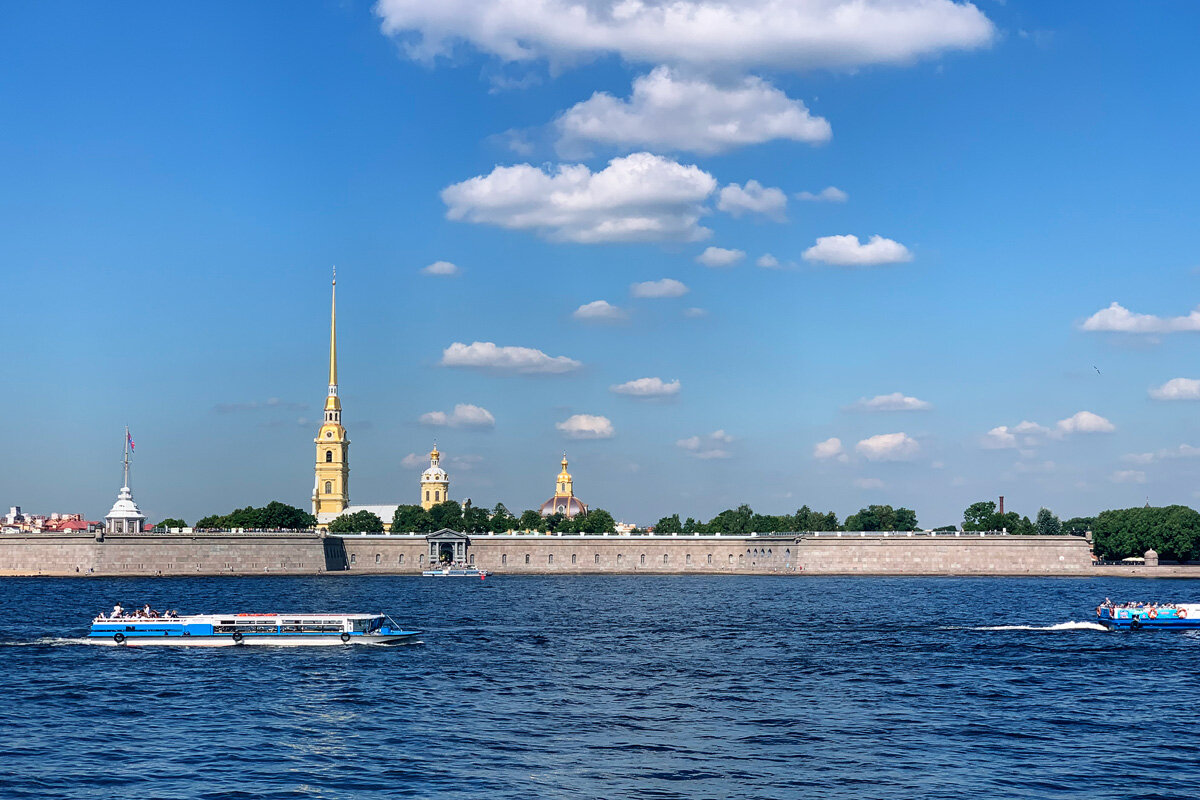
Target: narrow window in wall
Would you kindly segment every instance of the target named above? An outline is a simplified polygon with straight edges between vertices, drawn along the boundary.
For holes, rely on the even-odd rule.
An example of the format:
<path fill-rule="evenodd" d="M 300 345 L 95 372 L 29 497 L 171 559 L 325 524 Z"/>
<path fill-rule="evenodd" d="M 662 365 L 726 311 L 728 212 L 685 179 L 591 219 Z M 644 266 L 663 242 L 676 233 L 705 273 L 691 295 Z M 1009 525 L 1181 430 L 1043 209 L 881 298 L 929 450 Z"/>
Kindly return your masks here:
<path fill-rule="evenodd" d="M 552 564 L 553 562 L 553 554 L 549 554 L 548 557 L 548 564 Z"/>
<path fill-rule="evenodd" d="M 375 558 L 375 563 L 377 564 L 381 563 L 381 554 L 376 553 Z"/>
<path fill-rule="evenodd" d="M 324 485 L 324 489 L 326 494 L 332 493 L 332 482 L 326 481 Z"/>
<path fill-rule="evenodd" d="M 576 554 L 572 554 L 571 559 L 572 566 L 576 564 Z"/>
<path fill-rule="evenodd" d="M 733 563 L 734 562 L 734 558 L 733 554 L 729 554 L 728 561 L 729 559 L 729 563 Z"/>
<path fill-rule="evenodd" d="M 507 564 L 507 554 L 502 554 L 501 562 L 503 566 Z"/>
<path fill-rule="evenodd" d="M 398 558 L 398 563 L 403 564 L 404 562 L 404 554 L 400 554 Z"/>
<path fill-rule="evenodd" d="M 424 563 L 424 554 L 420 554 L 419 557 L 419 565 L 423 565 Z"/>
<path fill-rule="evenodd" d="M 623 561 L 623 554 L 618 554 L 617 556 L 617 560 L 618 564 L 622 563 Z"/>
<path fill-rule="evenodd" d="M 712 564 L 713 562 L 713 553 L 712 555 L 711 553 L 707 555 L 707 564 Z"/>
<path fill-rule="evenodd" d="M 325 459 L 326 463 L 331 463 L 333 460 L 333 450 L 327 450 L 325 454 Z"/>
<path fill-rule="evenodd" d="M 468 563 L 473 566 L 475 562 L 475 558 L 474 554 L 470 554 L 469 556 Z"/>
<path fill-rule="evenodd" d="M 434 492 L 434 498 L 435 502 L 440 502 L 440 490 L 438 490 Z"/>
<path fill-rule="evenodd" d="M 600 563 L 600 554 L 596 553 L 594 556 L 594 561 L 595 565 Z"/>
<path fill-rule="evenodd" d="M 427 489 L 425 492 L 425 501 L 429 501 L 430 497 L 430 493 Z"/>
<path fill-rule="evenodd" d="M 690 565 L 692 562 L 692 556 L 691 554 L 687 554 L 685 560 L 686 564 Z"/>
<path fill-rule="evenodd" d="M 530 562 L 530 556 L 529 554 L 525 554 L 525 564 L 529 564 Z"/>
<path fill-rule="evenodd" d="M 640 563 L 644 565 L 645 563 L 645 554 L 641 554 L 640 557 Z"/>
<path fill-rule="evenodd" d="M 356 563 L 356 554 L 352 553 L 350 555 L 350 563 L 352 564 Z"/>
<path fill-rule="evenodd" d="M 669 560 L 669 554 L 664 554 L 663 557 L 663 564 L 667 564 Z"/>

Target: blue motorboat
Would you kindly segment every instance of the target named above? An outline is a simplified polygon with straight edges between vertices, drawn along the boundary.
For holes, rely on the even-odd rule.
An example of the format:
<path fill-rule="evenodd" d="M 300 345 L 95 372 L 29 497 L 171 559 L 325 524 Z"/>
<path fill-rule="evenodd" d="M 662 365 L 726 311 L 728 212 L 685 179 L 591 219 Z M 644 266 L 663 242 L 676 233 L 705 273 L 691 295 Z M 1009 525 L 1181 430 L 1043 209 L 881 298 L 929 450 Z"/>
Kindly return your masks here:
<path fill-rule="evenodd" d="M 1200 604 L 1150 603 L 1115 603 L 1107 600 L 1096 609 L 1098 622 L 1111 630 L 1183 630 L 1200 629 Z"/>
<path fill-rule="evenodd" d="M 117 606 L 112 614 L 101 614 L 94 619 L 85 641 L 92 643 L 131 646 L 171 645 L 176 646 L 239 646 L 248 645 L 305 646 L 371 644 L 391 645 L 413 641 L 421 632 L 404 629 L 384 614 L 363 614 L 253 613 L 194 615 L 159 614 L 148 609 L 130 614 Z"/>

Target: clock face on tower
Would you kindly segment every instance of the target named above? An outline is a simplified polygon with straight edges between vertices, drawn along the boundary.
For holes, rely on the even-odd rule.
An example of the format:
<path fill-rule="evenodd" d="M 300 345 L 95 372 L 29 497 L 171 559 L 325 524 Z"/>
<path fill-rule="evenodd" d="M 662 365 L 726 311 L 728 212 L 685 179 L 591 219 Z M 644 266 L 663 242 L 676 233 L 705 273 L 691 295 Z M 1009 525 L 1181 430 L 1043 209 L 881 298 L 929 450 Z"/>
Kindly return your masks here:
<path fill-rule="evenodd" d="M 332 438 L 333 436 L 333 432 L 331 431 L 327 431 L 326 434 L 326 438 Z"/>

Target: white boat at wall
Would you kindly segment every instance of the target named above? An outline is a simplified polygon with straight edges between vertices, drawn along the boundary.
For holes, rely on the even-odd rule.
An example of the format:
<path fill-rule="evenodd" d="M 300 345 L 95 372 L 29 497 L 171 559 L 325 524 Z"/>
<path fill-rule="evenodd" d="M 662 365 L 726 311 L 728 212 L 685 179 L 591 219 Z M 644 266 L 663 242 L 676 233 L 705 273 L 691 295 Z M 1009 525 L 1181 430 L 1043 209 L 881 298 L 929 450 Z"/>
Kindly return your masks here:
<path fill-rule="evenodd" d="M 404 630 L 385 614 L 240 613 L 174 616 L 141 614 L 98 615 L 92 622 L 91 629 L 85 640 L 90 643 L 126 646 L 233 646 L 256 645 L 287 646 L 322 646 L 364 644 L 389 645 L 411 642 L 419 635 L 419 631 Z"/>
<path fill-rule="evenodd" d="M 432 577 L 468 577 L 484 579 L 492 574 L 484 570 L 480 570 L 473 566 L 449 565 L 436 568 L 423 570 L 423 576 Z"/>

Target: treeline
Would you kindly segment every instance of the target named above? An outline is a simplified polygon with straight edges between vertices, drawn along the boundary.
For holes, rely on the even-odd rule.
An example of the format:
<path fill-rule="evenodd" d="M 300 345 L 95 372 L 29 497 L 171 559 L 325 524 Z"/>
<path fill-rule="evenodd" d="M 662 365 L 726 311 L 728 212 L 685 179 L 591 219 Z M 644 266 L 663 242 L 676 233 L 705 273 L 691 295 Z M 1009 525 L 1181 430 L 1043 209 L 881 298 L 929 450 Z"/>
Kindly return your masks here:
<path fill-rule="evenodd" d="M 840 529 L 837 516 L 834 512 L 821 513 L 811 510 L 806 504 L 791 515 L 767 515 L 755 513 L 749 505 L 743 504 L 736 509 L 728 509 L 721 512 L 707 522 L 701 522 L 689 517 L 681 522 L 678 514 L 661 518 L 653 527 L 653 532 L 658 535 L 682 534 L 693 535 L 768 533 L 779 533 L 801 531 L 835 531 Z"/>
<path fill-rule="evenodd" d="M 225 515 L 212 515 L 201 518 L 196 522 L 195 529 L 229 529 L 234 528 L 257 529 L 310 530 L 316 526 L 316 519 L 313 515 L 278 501 L 273 501 L 258 509 L 250 506 L 235 510 Z"/>
<path fill-rule="evenodd" d="M 466 503 L 461 506 L 454 500 L 436 504 L 427 510 L 418 505 L 401 505 L 397 507 L 390 522 L 390 530 L 394 533 L 427 533 L 446 528 L 467 533 L 526 531 L 592 534 L 615 533 L 615 521 L 610 513 L 602 509 L 592 509 L 586 514 L 567 519 L 562 513 L 544 517 L 536 510 L 528 509 L 516 517 L 500 502 L 491 510 Z M 330 522 L 329 529 L 331 533 L 369 532 L 383 532 L 384 521 L 371 512 L 365 510 L 340 516 Z"/>
<path fill-rule="evenodd" d="M 1173 505 L 1164 507 L 1140 507 L 1103 511 L 1095 518 L 1092 526 L 1094 551 L 1101 559 L 1114 560 L 1143 555 L 1147 550 L 1153 549 L 1165 560 L 1188 561 L 1200 558 L 1200 513 L 1186 506 Z"/>

